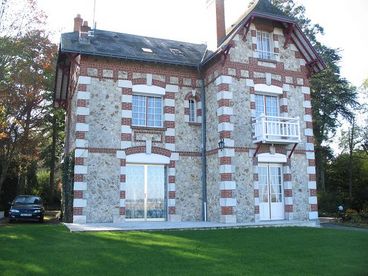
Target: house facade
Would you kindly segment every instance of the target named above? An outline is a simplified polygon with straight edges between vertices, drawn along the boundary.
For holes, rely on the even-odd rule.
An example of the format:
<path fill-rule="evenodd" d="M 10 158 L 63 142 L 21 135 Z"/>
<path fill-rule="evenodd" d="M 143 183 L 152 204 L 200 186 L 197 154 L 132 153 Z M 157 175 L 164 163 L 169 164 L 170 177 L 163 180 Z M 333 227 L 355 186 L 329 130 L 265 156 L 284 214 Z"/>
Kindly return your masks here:
<path fill-rule="evenodd" d="M 73 216 L 73 223 L 122 222 L 136 220 L 199 221 L 205 220 L 227 223 L 237 223 L 267 221 L 318 220 L 314 148 L 309 76 L 325 68 L 323 62 L 295 22 L 265 0 L 256 1 L 231 29 L 225 30 L 223 0 L 209 1 L 216 15 L 217 45 L 212 51 L 205 45 L 131 35 L 90 29 L 80 16 L 75 17 L 74 32 L 62 34 L 56 77 L 55 105 L 66 108 L 66 133 L 65 152 L 75 154 Z"/>

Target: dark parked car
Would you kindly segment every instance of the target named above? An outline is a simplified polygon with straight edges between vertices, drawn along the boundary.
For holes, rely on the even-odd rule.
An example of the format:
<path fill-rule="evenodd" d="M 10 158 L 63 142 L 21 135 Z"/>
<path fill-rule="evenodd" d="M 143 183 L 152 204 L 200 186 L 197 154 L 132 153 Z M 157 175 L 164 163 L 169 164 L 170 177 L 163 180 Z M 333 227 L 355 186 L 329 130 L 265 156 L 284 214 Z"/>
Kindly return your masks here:
<path fill-rule="evenodd" d="M 9 212 L 9 221 L 12 222 L 16 220 L 36 220 L 40 222 L 44 222 L 44 209 L 42 201 L 40 197 L 32 195 L 19 195 L 11 202 L 11 206 Z"/>

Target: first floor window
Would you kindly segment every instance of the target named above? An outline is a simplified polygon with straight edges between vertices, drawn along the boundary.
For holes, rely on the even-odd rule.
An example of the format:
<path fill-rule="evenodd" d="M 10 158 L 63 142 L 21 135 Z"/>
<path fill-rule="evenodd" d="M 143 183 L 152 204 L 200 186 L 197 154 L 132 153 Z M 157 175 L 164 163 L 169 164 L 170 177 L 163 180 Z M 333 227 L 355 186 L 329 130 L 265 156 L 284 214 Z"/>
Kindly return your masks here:
<path fill-rule="evenodd" d="M 189 102 L 189 122 L 196 122 L 196 103 L 194 99 L 190 99 Z"/>
<path fill-rule="evenodd" d="M 279 116 L 279 109 L 278 98 L 277 96 L 273 96 L 256 94 L 256 117 L 258 117 L 262 114 L 263 114 L 267 116 L 275 116 L 275 117 Z"/>
<path fill-rule="evenodd" d="M 132 102 L 132 124 L 136 126 L 158 127 L 162 127 L 162 115 L 163 111 L 162 110 L 163 106 L 161 97 L 150 96 L 138 95 L 133 95 Z"/>

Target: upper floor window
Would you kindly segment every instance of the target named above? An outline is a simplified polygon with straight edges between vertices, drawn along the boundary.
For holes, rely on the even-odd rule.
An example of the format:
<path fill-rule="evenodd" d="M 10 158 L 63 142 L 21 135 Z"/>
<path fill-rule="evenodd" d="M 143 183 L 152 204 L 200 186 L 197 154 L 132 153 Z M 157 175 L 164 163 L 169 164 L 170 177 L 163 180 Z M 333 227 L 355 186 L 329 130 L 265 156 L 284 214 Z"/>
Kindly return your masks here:
<path fill-rule="evenodd" d="M 189 102 L 189 122 L 195 122 L 197 121 L 196 114 L 196 103 L 194 99 L 190 99 Z"/>
<path fill-rule="evenodd" d="M 276 96 L 264 95 L 256 94 L 256 117 L 258 117 L 262 114 L 266 115 L 267 116 L 273 116 L 278 117 L 279 115 L 279 108 L 278 97 Z"/>
<path fill-rule="evenodd" d="M 267 59 L 271 59 L 271 60 L 275 59 L 275 55 L 272 46 L 271 33 L 266 32 L 262 31 L 257 31 L 256 36 L 257 34 L 257 48 L 258 58 Z"/>
<path fill-rule="evenodd" d="M 132 95 L 132 124 L 136 126 L 158 127 L 162 127 L 163 110 L 162 97 L 151 96 L 137 95 Z"/>

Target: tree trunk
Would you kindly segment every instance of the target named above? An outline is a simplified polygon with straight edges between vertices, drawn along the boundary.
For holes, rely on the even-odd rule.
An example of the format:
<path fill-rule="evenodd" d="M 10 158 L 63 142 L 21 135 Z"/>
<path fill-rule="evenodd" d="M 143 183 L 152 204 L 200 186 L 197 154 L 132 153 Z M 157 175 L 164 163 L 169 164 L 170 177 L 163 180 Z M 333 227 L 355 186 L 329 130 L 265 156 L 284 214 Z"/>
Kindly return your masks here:
<path fill-rule="evenodd" d="M 55 163 L 56 155 L 55 157 L 56 151 L 56 143 L 57 137 L 56 122 L 56 118 L 55 113 L 52 120 L 52 126 L 53 124 L 52 131 L 52 141 L 51 154 L 50 167 L 49 190 L 50 188 L 49 195 L 49 204 L 53 204 L 55 187 Z"/>

